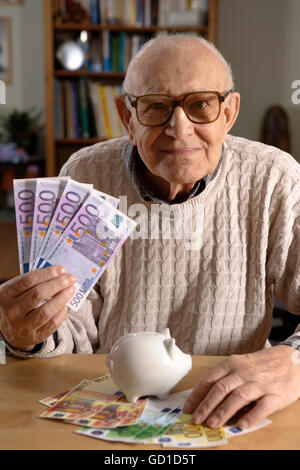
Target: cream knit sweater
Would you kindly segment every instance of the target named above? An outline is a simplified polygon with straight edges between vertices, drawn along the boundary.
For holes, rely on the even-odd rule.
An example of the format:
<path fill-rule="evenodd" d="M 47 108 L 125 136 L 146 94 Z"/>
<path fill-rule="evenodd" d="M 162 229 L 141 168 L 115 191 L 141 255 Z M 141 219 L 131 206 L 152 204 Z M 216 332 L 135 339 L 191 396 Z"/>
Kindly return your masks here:
<path fill-rule="evenodd" d="M 224 146 L 224 157 L 218 173 L 201 194 L 183 203 L 172 205 L 175 214 L 195 216 L 197 207 L 204 206 L 204 223 L 203 246 L 195 250 L 187 249 L 183 240 L 171 238 L 164 240 L 160 231 L 158 239 L 130 237 L 105 272 L 79 312 L 71 312 L 58 330 L 59 345 L 55 350 L 53 338 L 49 338 L 39 356 L 43 357 L 64 353 L 108 353 L 116 340 L 123 334 L 145 330 L 161 331 L 168 326 L 177 344 L 184 352 L 199 355 L 223 355 L 256 351 L 265 347 L 271 327 L 274 296 L 284 302 L 290 312 L 300 313 L 300 165 L 289 155 L 275 148 L 241 138 L 227 136 Z M 129 140 L 125 137 L 97 144 L 75 153 L 64 166 L 61 173 L 81 182 L 92 183 L 95 188 L 117 197 L 126 196 L 130 216 L 143 205 L 149 215 L 152 203 L 142 201 L 135 189 L 122 159 L 122 147 Z M 138 222 L 140 212 L 134 217 Z"/>

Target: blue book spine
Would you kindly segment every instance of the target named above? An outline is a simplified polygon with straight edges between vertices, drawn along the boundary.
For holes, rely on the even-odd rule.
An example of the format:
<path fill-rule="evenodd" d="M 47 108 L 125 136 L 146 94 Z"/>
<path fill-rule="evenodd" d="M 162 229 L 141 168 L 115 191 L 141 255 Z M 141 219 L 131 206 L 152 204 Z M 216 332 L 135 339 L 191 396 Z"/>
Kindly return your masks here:
<path fill-rule="evenodd" d="M 75 138 L 80 138 L 80 134 L 79 115 L 78 96 L 77 91 L 77 83 L 76 81 L 72 81 L 72 93 L 73 103 L 74 123 L 74 130 Z"/>
<path fill-rule="evenodd" d="M 126 67 L 125 66 L 125 50 L 126 38 L 126 34 L 124 31 L 120 33 L 119 52 L 119 68 L 121 72 L 124 72 Z"/>
<path fill-rule="evenodd" d="M 142 26 L 144 23 L 144 1 L 142 0 L 137 0 L 136 20 L 136 26 Z"/>
<path fill-rule="evenodd" d="M 90 20 L 92 24 L 99 24 L 100 20 L 99 13 L 99 7 L 98 0 L 89 0 L 90 4 Z"/>
<path fill-rule="evenodd" d="M 104 72 L 110 72 L 111 70 L 111 36 L 110 32 L 106 30 L 107 31 L 103 31 L 103 58 Z"/>

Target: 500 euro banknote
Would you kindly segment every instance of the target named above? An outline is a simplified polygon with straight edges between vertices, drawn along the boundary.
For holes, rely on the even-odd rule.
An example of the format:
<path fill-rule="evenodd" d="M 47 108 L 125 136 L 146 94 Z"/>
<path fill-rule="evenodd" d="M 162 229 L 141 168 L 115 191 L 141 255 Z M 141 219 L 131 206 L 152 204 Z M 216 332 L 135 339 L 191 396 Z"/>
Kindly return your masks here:
<path fill-rule="evenodd" d="M 66 184 L 52 218 L 49 226 L 42 243 L 39 252 L 36 257 L 33 268 L 35 269 L 41 267 L 44 260 L 48 253 L 50 253 L 71 220 L 88 195 L 92 192 L 93 186 L 89 184 L 82 184 L 70 179 Z"/>
<path fill-rule="evenodd" d="M 19 260 L 20 270 L 20 274 L 28 273 L 29 269 L 30 255 L 31 247 L 32 231 L 34 208 L 36 185 L 36 179 L 19 179 L 13 181 L 16 219 L 17 235 Z"/>
<path fill-rule="evenodd" d="M 74 274 L 77 279 L 75 286 L 76 290 L 75 294 L 67 304 L 68 307 L 75 311 L 79 309 L 86 297 L 128 237 L 135 228 L 137 224 L 105 200 L 98 191 L 93 190 L 79 209 L 51 251 L 43 261 L 40 267 L 44 267 L 54 265 L 63 265 L 69 274 Z"/>
<path fill-rule="evenodd" d="M 51 220 L 67 181 L 71 178 L 68 177 L 57 177 L 53 178 L 41 178 L 37 179 L 36 184 L 35 198 L 32 231 L 30 256 L 29 267 L 30 271 L 33 267 L 34 263 L 38 254 L 43 241 L 45 237 Z"/>

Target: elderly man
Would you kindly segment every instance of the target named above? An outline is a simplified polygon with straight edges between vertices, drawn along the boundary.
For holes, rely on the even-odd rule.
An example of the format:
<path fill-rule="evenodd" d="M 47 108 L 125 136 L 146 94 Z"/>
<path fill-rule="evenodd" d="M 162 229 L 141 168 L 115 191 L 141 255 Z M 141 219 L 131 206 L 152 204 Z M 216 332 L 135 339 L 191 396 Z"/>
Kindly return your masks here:
<path fill-rule="evenodd" d="M 298 357 L 299 340 L 296 334 L 278 346 L 270 347 L 267 342 L 271 326 L 274 295 L 284 302 L 292 313 L 300 314 L 300 167 L 292 157 L 272 147 L 227 135 L 238 116 L 240 97 L 234 90 L 230 67 L 216 49 L 204 40 L 182 35 L 158 37 L 147 43 L 130 64 L 124 84 L 124 94 L 116 99 L 117 107 L 129 137 L 115 139 L 83 149 L 71 157 L 60 172 L 79 181 L 93 183 L 96 188 L 118 197 L 125 196 L 129 215 L 135 215 L 137 220 L 142 212 L 149 214 L 156 203 L 172 209 L 173 221 L 179 216 L 197 226 L 197 246 L 186 244 L 187 232 L 179 239 L 173 232 L 166 238 L 163 228 L 155 235 L 149 230 L 129 238 L 79 312 L 66 311 L 65 304 L 72 294 L 74 278 L 61 267 L 52 267 L 21 276 L 3 285 L 0 294 L 0 329 L 10 351 L 16 355 L 45 357 L 65 353 L 108 353 L 114 342 L 123 334 L 145 330 L 160 331 L 168 326 L 177 344 L 183 351 L 193 354 L 229 355 L 226 360 L 200 378 L 185 405 L 185 411 L 192 413 L 195 424 L 205 421 L 212 426 L 222 425 L 238 410 L 251 402 L 256 404 L 240 418 L 238 425 L 245 428 L 253 426 L 271 413 L 292 403 L 300 394 L 300 368 Z M 148 220 L 145 225 L 148 230 L 153 221 Z"/>

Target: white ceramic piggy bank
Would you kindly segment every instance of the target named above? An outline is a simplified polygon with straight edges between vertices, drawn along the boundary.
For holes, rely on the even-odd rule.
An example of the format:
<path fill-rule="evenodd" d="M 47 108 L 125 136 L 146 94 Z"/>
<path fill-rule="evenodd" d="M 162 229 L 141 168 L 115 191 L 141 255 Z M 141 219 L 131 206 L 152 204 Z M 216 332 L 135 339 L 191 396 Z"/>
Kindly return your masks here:
<path fill-rule="evenodd" d="M 149 395 L 154 395 L 163 400 L 172 388 L 188 373 L 192 366 L 191 356 L 182 352 L 175 344 L 175 340 L 171 336 L 168 328 L 161 333 L 151 332 L 142 332 L 129 334 L 118 339 L 106 359 L 106 364 L 109 369 L 114 382 L 125 395 L 129 402 L 135 402 L 139 397 Z"/>

